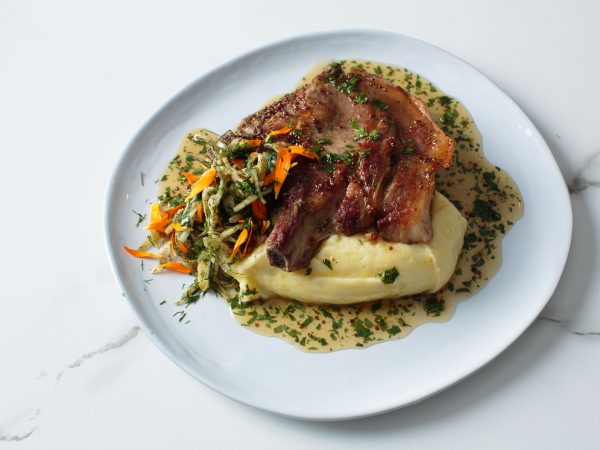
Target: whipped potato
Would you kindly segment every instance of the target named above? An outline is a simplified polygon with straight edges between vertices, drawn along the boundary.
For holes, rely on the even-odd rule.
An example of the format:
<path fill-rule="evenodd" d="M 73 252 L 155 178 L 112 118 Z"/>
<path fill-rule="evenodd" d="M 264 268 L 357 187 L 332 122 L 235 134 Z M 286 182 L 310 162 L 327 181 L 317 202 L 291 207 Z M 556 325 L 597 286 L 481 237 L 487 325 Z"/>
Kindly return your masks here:
<path fill-rule="evenodd" d="M 444 286 L 453 274 L 462 248 L 467 222 L 451 202 L 436 191 L 432 203 L 432 215 L 433 237 L 429 243 L 407 244 L 388 242 L 379 239 L 373 242 L 368 240 L 361 234 L 350 236 L 335 234 L 325 240 L 311 262 L 309 269 L 292 272 L 286 272 L 270 265 L 264 244 L 258 247 L 248 256 L 231 267 L 231 275 L 239 281 L 242 300 L 250 300 L 261 298 L 283 297 L 309 303 L 347 304 L 397 297 L 426 292 L 435 292 Z M 384 283 L 381 274 L 394 268 L 399 272 L 392 282 Z"/>

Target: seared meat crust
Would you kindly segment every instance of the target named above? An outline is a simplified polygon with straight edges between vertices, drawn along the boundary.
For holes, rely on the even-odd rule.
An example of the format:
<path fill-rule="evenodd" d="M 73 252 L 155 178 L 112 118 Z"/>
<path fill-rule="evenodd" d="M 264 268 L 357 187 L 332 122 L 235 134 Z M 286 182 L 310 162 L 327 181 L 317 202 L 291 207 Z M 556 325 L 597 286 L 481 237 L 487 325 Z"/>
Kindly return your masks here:
<path fill-rule="evenodd" d="M 431 119 L 424 104 L 401 88 L 363 70 L 353 70 L 345 74 L 340 65 L 332 65 L 310 82 L 244 119 L 235 134 L 248 139 L 263 139 L 271 131 L 289 126 L 295 131 L 277 137 L 277 143 L 283 145 L 299 145 L 322 152 L 321 162 L 297 158 L 297 165 L 291 169 L 283 187 L 279 215 L 267 242 L 267 251 L 271 264 L 288 272 L 307 267 L 322 240 L 338 230 L 349 236 L 361 232 L 375 232 L 388 241 L 409 243 L 428 242 L 432 236 L 430 207 L 435 185 L 435 169 L 450 166 L 453 156 L 453 142 Z"/>

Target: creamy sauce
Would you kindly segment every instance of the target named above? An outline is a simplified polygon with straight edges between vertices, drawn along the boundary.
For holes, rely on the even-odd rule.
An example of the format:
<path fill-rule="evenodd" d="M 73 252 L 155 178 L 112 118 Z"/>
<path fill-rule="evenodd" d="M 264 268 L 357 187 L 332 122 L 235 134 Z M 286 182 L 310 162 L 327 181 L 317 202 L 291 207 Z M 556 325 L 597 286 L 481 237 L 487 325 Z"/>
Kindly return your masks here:
<path fill-rule="evenodd" d="M 191 141 L 188 136 L 197 134 L 206 136 L 206 138 L 214 140 L 219 139 L 217 135 L 202 129 L 197 129 L 189 132 L 187 136 L 183 139 L 176 155 L 169 163 L 157 183 L 160 203 L 171 207 L 180 204 L 189 191 L 189 185 L 183 174 L 187 171 L 199 175 L 208 168 L 200 162 L 199 155 L 204 152 L 204 145 Z"/>
<path fill-rule="evenodd" d="M 232 313 L 239 323 L 263 335 L 279 337 L 301 349 L 314 352 L 325 352 L 348 348 L 366 347 L 378 342 L 404 337 L 420 324 L 432 322 L 445 322 L 451 318 L 458 302 L 470 297 L 480 290 L 499 269 L 501 262 L 501 240 L 516 220 L 522 216 L 523 207 L 518 187 L 507 173 L 490 163 L 483 155 L 481 137 L 469 113 L 457 100 L 447 96 L 426 79 L 404 68 L 365 61 L 346 61 L 343 68 L 349 69 L 358 65 L 370 72 L 382 75 L 389 81 L 402 87 L 425 102 L 434 120 L 456 141 L 454 166 L 437 171 L 437 189 L 454 203 L 468 221 L 468 226 L 463 249 L 453 276 L 447 285 L 435 294 L 410 296 L 394 300 L 378 301 L 346 306 L 305 304 L 287 299 L 262 300 L 243 304 L 232 303 Z M 323 64 L 312 69 L 300 82 L 308 82 L 323 69 Z"/>
<path fill-rule="evenodd" d="M 370 72 L 384 76 L 389 81 L 402 87 L 426 103 L 433 118 L 456 142 L 454 163 L 452 167 L 437 171 L 436 180 L 438 190 L 453 203 L 468 221 L 463 248 L 454 273 L 447 285 L 435 294 L 422 294 L 397 299 L 342 306 L 305 304 L 289 299 L 274 299 L 242 303 L 230 301 L 233 317 L 242 325 L 264 335 L 279 337 L 303 350 L 314 352 L 325 352 L 349 348 L 366 347 L 375 343 L 404 337 L 420 324 L 432 322 L 445 322 L 451 318 L 458 302 L 470 297 L 480 290 L 499 269 L 501 262 L 501 240 L 516 220 L 522 216 L 523 206 L 518 188 L 508 174 L 485 159 L 482 149 L 481 137 L 470 115 L 458 101 L 446 95 L 424 78 L 404 68 L 365 61 L 345 61 L 344 69 L 360 66 Z M 199 162 L 197 156 L 204 147 L 185 138 L 182 143 L 177 155 L 169 164 L 158 184 L 161 203 L 172 206 L 180 203 L 189 188 L 182 173 L 206 170 Z M 315 67 L 301 80 L 300 84 L 307 82 L 323 70 L 326 63 Z M 190 134 L 199 133 L 203 130 L 194 130 Z"/>

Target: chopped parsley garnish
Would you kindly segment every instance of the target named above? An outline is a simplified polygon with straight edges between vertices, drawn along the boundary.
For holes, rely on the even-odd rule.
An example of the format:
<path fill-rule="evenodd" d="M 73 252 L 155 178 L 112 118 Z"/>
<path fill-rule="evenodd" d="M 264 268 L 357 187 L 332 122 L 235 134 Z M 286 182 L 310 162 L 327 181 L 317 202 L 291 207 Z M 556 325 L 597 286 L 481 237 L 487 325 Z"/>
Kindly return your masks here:
<path fill-rule="evenodd" d="M 478 217 L 485 221 L 499 221 L 502 217 L 493 207 L 490 202 L 482 200 L 478 198 L 474 200 L 473 209 L 473 214 Z"/>
<path fill-rule="evenodd" d="M 391 326 L 386 331 L 392 336 L 396 335 L 396 334 L 400 333 L 401 329 L 399 326 L 395 325 Z"/>
<path fill-rule="evenodd" d="M 256 295 L 257 291 L 253 289 L 250 289 L 247 285 L 245 289 L 242 293 L 241 291 L 241 295 L 245 296 L 249 296 Z"/>
<path fill-rule="evenodd" d="M 332 144 L 332 140 L 330 139 L 324 138 L 326 139 L 319 139 L 317 142 L 317 144 L 322 145 L 330 145 Z"/>
<path fill-rule="evenodd" d="M 367 102 L 369 100 L 364 92 L 360 92 L 353 100 L 355 103 L 359 104 L 363 104 Z"/>
<path fill-rule="evenodd" d="M 354 141 L 358 141 L 364 138 L 368 140 L 374 141 L 378 140 L 380 136 L 379 132 L 375 130 L 368 132 L 365 127 L 359 127 L 357 123 L 359 121 L 355 118 L 351 118 L 348 123 L 356 132 L 354 137 Z"/>
<path fill-rule="evenodd" d="M 500 192 L 500 190 L 497 183 L 495 180 L 496 176 L 494 172 L 483 172 L 482 176 L 484 180 L 484 181 L 488 186 L 488 190 L 493 191 Z"/>
<path fill-rule="evenodd" d="M 359 153 L 358 162 L 360 163 L 366 157 L 370 155 L 370 151 L 368 150 L 364 150 Z"/>
<path fill-rule="evenodd" d="M 352 76 L 349 80 L 345 80 L 340 83 L 336 85 L 336 89 L 339 91 L 348 95 L 355 91 L 356 87 L 356 85 L 360 80 L 361 79 L 357 76 Z"/>
<path fill-rule="evenodd" d="M 312 268 L 310 267 L 308 267 L 305 272 L 305 276 L 309 276 L 312 272 Z"/>
<path fill-rule="evenodd" d="M 391 268 L 386 270 L 381 273 L 377 274 L 381 279 L 383 284 L 391 284 L 395 282 L 399 275 L 399 272 L 395 266 Z"/>
<path fill-rule="evenodd" d="M 423 303 L 423 307 L 427 315 L 439 316 L 445 309 L 445 303 L 443 299 L 438 299 L 436 295 L 432 295 L 425 299 Z"/>
<path fill-rule="evenodd" d="M 368 319 L 362 320 L 358 318 L 354 319 L 353 327 L 358 336 L 365 338 L 369 338 L 373 333 L 372 329 L 372 323 Z"/>
<path fill-rule="evenodd" d="M 376 99 L 372 99 L 374 100 L 371 100 L 371 103 L 377 108 L 384 111 L 388 109 L 389 107 L 388 105 L 380 100 Z"/>
<path fill-rule="evenodd" d="M 351 151 L 347 151 L 341 154 L 336 154 L 328 153 L 322 156 L 321 159 L 325 164 L 325 168 L 329 173 L 333 173 L 335 169 L 335 163 L 340 162 L 344 162 L 346 165 L 351 166 L 354 164 L 354 156 Z"/>
<path fill-rule="evenodd" d="M 325 266 L 329 268 L 329 270 L 333 270 L 332 264 L 330 260 L 328 259 L 323 259 L 322 262 Z"/>

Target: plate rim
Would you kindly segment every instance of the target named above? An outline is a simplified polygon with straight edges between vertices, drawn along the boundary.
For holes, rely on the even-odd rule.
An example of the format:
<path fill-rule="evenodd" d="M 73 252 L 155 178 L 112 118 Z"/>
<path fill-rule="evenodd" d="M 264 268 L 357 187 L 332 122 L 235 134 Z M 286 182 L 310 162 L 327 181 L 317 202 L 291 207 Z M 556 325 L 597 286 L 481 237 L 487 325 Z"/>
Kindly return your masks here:
<path fill-rule="evenodd" d="M 341 29 L 298 34 L 265 44 L 248 51 L 240 53 L 223 63 L 201 74 L 176 92 L 142 123 L 121 152 L 115 163 L 105 191 L 103 218 L 103 228 L 104 242 L 113 275 L 124 295 L 124 299 L 131 314 L 154 345 L 167 357 L 191 377 L 217 392 L 240 403 L 282 416 L 297 419 L 315 421 L 335 421 L 369 417 L 409 406 L 431 397 L 453 386 L 479 371 L 515 343 L 524 332 L 535 321 L 554 293 L 562 277 L 570 251 L 573 231 L 573 216 L 572 205 L 567 185 L 561 170 L 548 144 L 533 122 L 515 101 L 491 79 L 478 69 L 453 53 L 428 42 L 396 32 L 365 28 Z M 202 377 L 184 361 L 172 354 L 152 327 L 138 311 L 131 299 L 131 294 L 117 266 L 116 254 L 111 245 L 111 206 L 116 200 L 116 190 L 120 173 L 123 169 L 135 143 L 147 128 L 182 97 L 206 80 L 242 60 L 294 42 L 309 39 L 327 39 L 358 34 L 367 34 L 382 37 L 386 36 L 413 42 L 433 48 L 457 60 L 474 71 L 497 91 L 514 109 L 531 130 L 533 136 L 542 146 L 543 151 L 559 175 L 562 182 L 559 187 L 562 199 L 568 211 L 567 217 L 562 218 L 566 221 L 565 239 L 558 259 L 560 270 L 553 283 L 549 285 L 547 298 L 540 304 L 535 315 L 530 320 L 526 320 L 512 339 L 497 348 L 491 349 L 481 361 L 471 364 L 469 369 L 450 379 L 441 387 L 435 387 L 426 394 L 400 404 L 386 405 L 379 409 L 366 411 L 354 411 L 344 415 L 327 416 L 311 414 L 292 414 L 254 404 L 236 396 Z"/>

